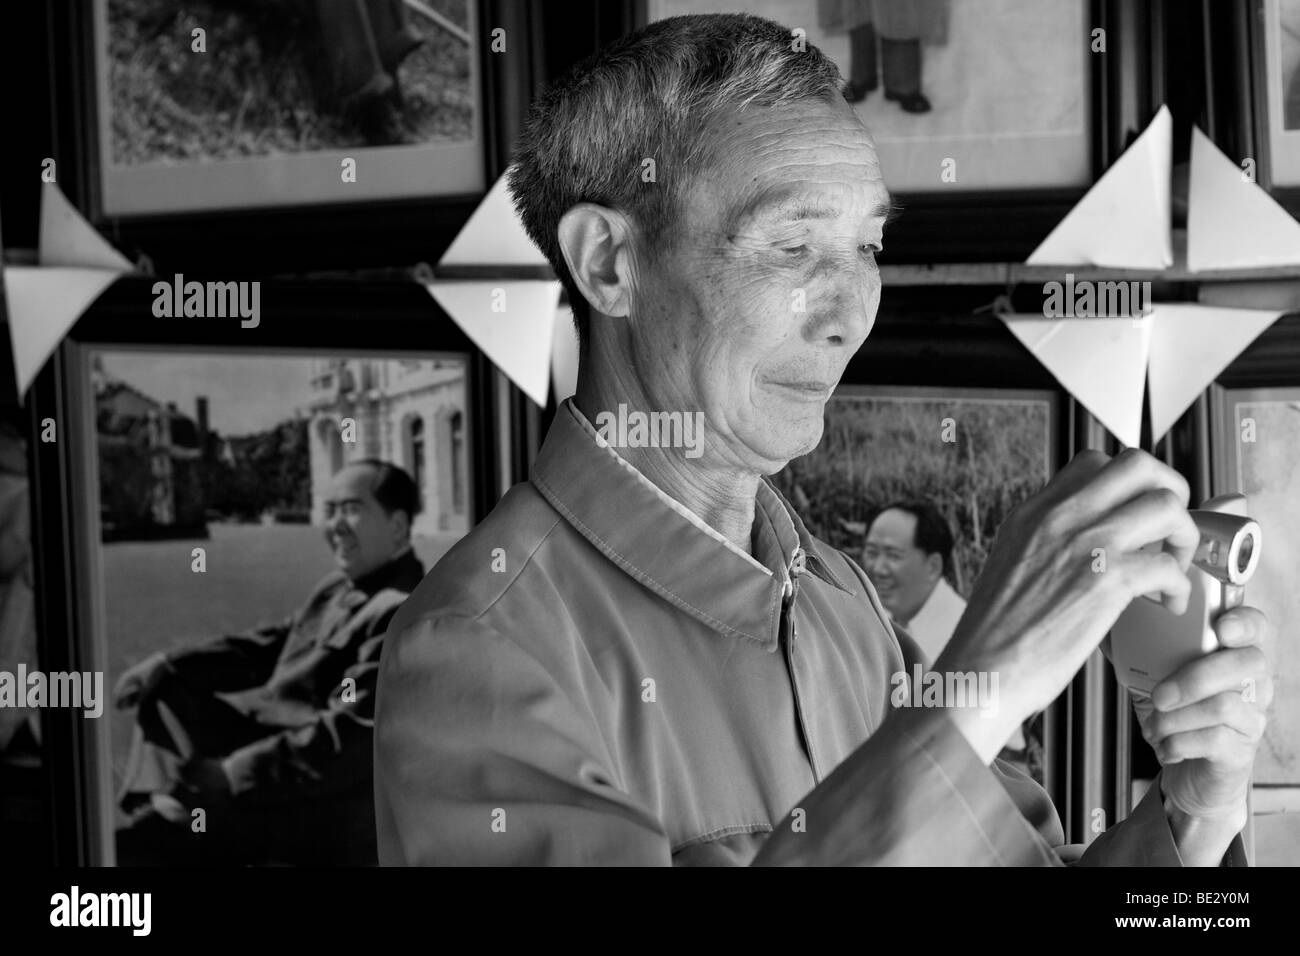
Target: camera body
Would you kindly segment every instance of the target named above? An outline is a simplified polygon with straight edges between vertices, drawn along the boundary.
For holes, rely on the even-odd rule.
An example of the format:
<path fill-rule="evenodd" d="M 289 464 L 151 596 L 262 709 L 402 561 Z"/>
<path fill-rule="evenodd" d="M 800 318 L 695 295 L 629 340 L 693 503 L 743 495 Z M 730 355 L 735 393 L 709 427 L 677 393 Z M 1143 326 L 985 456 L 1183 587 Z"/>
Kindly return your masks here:
<path fill-rule="evenodd" d="M 1175 615 L 1154 597 L 1146 596 L 1134 600 L 1121 614 L 1110 634 L 1110 656 L 1118 678 L 1134 695 L 1149 696 L 1153 688 L 1181 666 L 1218 648 L 1219 644 L 1212 624 L 1222 612 L 1238 606 L 1244 602 L 1245 586 L 1257 568 L 1261 552 L 1262 534 L 1259 524 L 1248 517 L 1245 496 L 1234 494 L 1215 497 L 1190 513 L 1201 535 L 1188 575 L 1192 589 L 1185 614 Z M 1159 551 L 1162 545 L 1157 541 L 1142 550 Z"/>

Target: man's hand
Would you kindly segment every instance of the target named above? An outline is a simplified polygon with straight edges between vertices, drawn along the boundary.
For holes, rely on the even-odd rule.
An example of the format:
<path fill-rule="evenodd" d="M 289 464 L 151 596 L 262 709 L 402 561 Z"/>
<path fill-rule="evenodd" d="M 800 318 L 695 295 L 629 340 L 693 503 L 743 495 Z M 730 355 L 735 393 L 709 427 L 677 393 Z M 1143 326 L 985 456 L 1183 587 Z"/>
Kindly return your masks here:
<path fill-rule="evenodd" d="M 1273 699 L 1273 657 L 1275 630 L 1259 609 L 1240 606 L 1221 615 L 1214 625 L 1222 648 L 1185 665 L 1154 688 L 1150 700 L 1137 698 L 1134 702 L 1141 730 L 1162 764 L 1163 796 L 1181 856 L 1186 864 L 1218 865 L 1231 841 L 1246 823 L 1250 774 L 1267 722 L 1266 711 Z"/>
<path fill-rule="evenodd" d="M 1146 453 L 1131 448 L 1112 459 L 1097 451 L 1077 455 L 1041 492 L 1024 502 L 1006 519 L 955 634 L 934 665 L 936 672 L 969 671 L 999 674 L 1000 697 L 996 718 L 989 719 L 974 708 L 954 708 L 951 716 L 982 760 L 990 763 L 1018 724 L 1056 698 L 1105 636 L 1128 603 L 1140 595 L 1157 594 L 1174 613 L 1184 613 L 1191 588 L 1186 573 L 1200 536 L 1187 510 L 1189 488 L 1182 476 Z M 1141 552 L 1142 546 L 1160 541 L 1162 552 Z"/>
<path fill-rule="evenodd" d="M 119 709 L 128 709 L 136 706 L 142 698 L 154 690 L 170 669 L 164 654 L 157 653 L 137 663 L 122 675 L 114 689 L 115 706 Z"/>

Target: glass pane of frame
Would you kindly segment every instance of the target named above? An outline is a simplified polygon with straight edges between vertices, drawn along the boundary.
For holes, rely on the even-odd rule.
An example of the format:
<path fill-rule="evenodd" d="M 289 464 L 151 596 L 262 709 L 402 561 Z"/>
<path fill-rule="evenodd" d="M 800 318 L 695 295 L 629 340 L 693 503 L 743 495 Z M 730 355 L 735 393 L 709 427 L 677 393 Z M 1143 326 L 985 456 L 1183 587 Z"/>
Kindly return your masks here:
<path fill-rule="evenodd" d="M 987 558 L 999 526 L 1012 509 L 1047 483 L 1056 467 L 1058 395 L 1052 391 L 841 386 L 827 404 L 823 438 L 815 451 L 792 462 L 773 479 L 815 534 L 847 553 L 863 566 L 887 609 L 907 626 L 932 662 L 947 642 Z M 893 522 L 875 520 L 884 506 L 899 501 L 933 508 L 952 534 L 953 546 L 939 579 L 915 537 L 923 519 L 913 511 Z M 1009 742 L 1010 750 L 1028 753 L 1019 760 L 1042 783 L 1041 742 L 1032 730 Z"/>
<path fill-rule="evenodd" d="M 1092 177 L 1089 90 L 1089 4 L 1081 0 L 905 0 L 885 3 L 853 0 L 648 0 L 647 15 L 651 21 L 682 14 L 727 12 L 756 14 L 797 30 L 835 62 L 848 85 L 846 94 L 872 133 L 891 192 L 914 193 L 1089 186 Z"/>
<path fill-rule="evenodd" d="M 101 844 L 105 862 L 374 863 L 370 718 L 374 672 L 386 625 L 406 595 L 474 521 L 468 355 L 449 353 L 232 352 L 200 347 L 111 347 L 83 347 L 79 367 L 86 512 L 99 518 L 87 536 L 88 652 L 111 690 L 127 677 L 126 699 L 96 722 Z M 219 766 L 243 791 L 238 827 L 222 823 L 231 810 L 204 776 Z M 161 652 L 169 656 L 162 670 L 138 669 Z M 411 491 L 419 498 L 415 515 L 407 514 Z"/>
<path fill-rule="evenodd" d="M 182 3 L 177 0 L 94 0 L 96 133 L 104 215 L 123 216 L 440 196 L 483 192 L 484 109 L 480 101 L 478 4 L 472 0 L 429 0 L 419 3 L 327 3 L 314 0 L 262 0 L 256 4 Z"/>
<path fill-rule="evenodd" d="M 1300 662 L 1300 645 L 1293 639 L 1294 623 L 1300 619 L 1300 592 L 1295 583 L 1295 570 L 1300 564 L 1300 388 L 1222 389 L 1216 393 L 1217 415 L 1214 443 L 1214 493 L 1240 493 L 1247 496 L 1250 515 L 1260 522 L 1263 538 L 1259 567 L 1247 587 L 1247 602 L 1262 609 L 1280 629 L 1276 652 L 1275 698 L 1269 726 L 1255 763 L 1255 785 L 1300 786 Z"/>

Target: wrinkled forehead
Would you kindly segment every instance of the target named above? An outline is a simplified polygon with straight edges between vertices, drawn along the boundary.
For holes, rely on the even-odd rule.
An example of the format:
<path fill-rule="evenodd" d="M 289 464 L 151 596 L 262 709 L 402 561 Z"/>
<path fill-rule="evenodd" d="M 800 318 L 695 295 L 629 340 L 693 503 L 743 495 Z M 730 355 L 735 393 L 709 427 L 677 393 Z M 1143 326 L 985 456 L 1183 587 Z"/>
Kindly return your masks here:
<path fill-rule="evenodd" d="M 891 201 L 872 137 L 853 110 L 838 96 L 827 102 L 811 98 L 776 106 L 752 106 L 732 109 L 714 116 L 702 129 L 701 153 L 708 158 L 698 170 L 686 211 L 697 210 L 719 216 L 728 227 L 755 218 L 829 218 L 833 215 L 884 220 L 888 215 Z"/>

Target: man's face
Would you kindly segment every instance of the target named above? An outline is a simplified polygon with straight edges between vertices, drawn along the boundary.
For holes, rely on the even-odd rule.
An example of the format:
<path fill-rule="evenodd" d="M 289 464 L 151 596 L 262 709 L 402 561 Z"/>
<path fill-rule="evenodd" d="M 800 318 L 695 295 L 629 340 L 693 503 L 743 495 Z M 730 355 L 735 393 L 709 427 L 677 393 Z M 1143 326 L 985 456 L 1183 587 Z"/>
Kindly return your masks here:
<path fill-rule="evenodd" d="M 822 436 L 824 404 L 875 321 L 881 286 L 875 255 L 880 247 L 889 199 L 870 137 L 852 109 L 838 97 L 828 105 L 811 99 L 794 105 L 737 111 L 709 126 L 707 156 L 656 261 L 640 264 L 632 303 L 635 369 L 655 410 L 703 411 L 706 423 L 705 452 L 709 464 L 769 474 L 814 448 Z"/>
<path fill-rule="evenodd" d="M 916 517 L 908 512 L 893 509 L 880 513 L 869 529 L 863 554 L 863 564 L 884 605 L 896 619 L 902 622 L 909 621 L 926 601 L 942 573 L 942 558 L 936 554 L 927 554 L 915 544 Z"/>
<path fill-rule="evenodd" d="M 387 513 L 372 493 L 377 471 L 367 464 L 344 467 L 332 479 L 324 501 L 325 537 L 339 568 L 354 580 L 378 568 L 391 559 L 407 541 L 407 523 L 403 511 Z"/>

